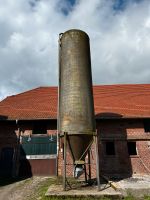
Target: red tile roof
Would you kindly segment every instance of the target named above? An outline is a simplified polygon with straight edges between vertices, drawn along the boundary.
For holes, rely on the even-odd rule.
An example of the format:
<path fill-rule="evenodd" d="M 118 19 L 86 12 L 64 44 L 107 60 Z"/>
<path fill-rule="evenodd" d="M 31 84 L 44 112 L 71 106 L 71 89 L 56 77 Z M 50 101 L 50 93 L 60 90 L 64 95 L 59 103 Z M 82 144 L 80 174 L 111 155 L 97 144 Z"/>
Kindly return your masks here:
<path fill-rule="evenodd" d="M 105 85 L 93 86 L 94 98 L 95 113 L 97 117 L 105 118 L 114 117 L 122 117 L 126 118 L 131 117 L 150 117 L 150 84 L 130 84 L 128 85 Z M 40 87 L 35 89 L 16 95 L 8 97 L 0 102 L 0 119 L 57 119 L 57 87 Z"/>

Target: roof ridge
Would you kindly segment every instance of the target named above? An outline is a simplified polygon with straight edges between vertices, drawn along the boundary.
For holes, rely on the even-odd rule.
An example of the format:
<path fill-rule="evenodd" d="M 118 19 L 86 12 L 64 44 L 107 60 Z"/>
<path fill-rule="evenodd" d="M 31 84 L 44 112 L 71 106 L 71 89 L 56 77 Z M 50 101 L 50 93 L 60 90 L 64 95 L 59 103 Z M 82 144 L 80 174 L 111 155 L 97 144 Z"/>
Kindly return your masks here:
<path fill-rule="evenodd" d="M 113 86 L 111 87 L 118 86 L 150 86 L 150 83 L 145 83 L 139 84 L 141 83 L 137 83 L 131 84 L 133 83 L 128 83 L 122 84 L 124 83 L 120 84 L 119 83 L 115 84 L 100 84 L 96 85 L 98 84 L 93 84 L 93 87 L 106 86 Z"/>
<path fill-rule="evenodd" d="M 57 88 L 57 86 L 39 86 L 41 87 L 37 87 L 23 92 L 16 94 L 8 96 L 0 102 L 0 103 L 5 100 L 9 98 L 11 98 L 22 95 L 23 94 L 24 94 L 34 91 L 38 90 L 42 88 Z"/>
<path fill-rule="evenodd" d="M 95 85 L 94 83 L 93 88 L 96 87 L 113 87 L 111 88 L 116 87 L 131 86 L 150 86 L 150 85 L 149 83 L 145 84 L 138 84 L 140 83 L 134 84 L 130 84 L 126 83 L 128 84 L 112 84 L 114 85 L 110 84 L 106 84 L 102 85 L 103 84 Z M 8 96 L 4 99 L 1 101 L 0 102 L 0 103 L 7 99 L 7 98 L 19 96 L 23 94 L 24 94 L 34 91 L 41 89 L 48 88 L 52 88 L 56 89 L 59 87 L 57 86 L 38 86 L 40 87 L 33 88 L 29 90 L 23 92 Z"/>

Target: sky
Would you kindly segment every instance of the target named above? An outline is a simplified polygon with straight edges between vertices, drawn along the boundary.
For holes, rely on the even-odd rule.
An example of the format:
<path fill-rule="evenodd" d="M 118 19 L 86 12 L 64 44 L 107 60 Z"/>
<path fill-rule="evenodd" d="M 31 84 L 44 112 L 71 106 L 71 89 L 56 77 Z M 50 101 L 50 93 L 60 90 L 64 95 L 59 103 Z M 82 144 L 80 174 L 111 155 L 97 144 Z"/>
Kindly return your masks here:
<path fill-rule="evenodd" d="M 150 83 L 150 0 L 0 0 L 0 101 L 8 96 L 23 92 L 41 86 L 53 86 L 58 85 L 58 40 L 59 34 L 73 28 L 83 30 L 88 34 L 90 38 L 91 55 L 93 84 L 97 85 L 112 84 Z"/>

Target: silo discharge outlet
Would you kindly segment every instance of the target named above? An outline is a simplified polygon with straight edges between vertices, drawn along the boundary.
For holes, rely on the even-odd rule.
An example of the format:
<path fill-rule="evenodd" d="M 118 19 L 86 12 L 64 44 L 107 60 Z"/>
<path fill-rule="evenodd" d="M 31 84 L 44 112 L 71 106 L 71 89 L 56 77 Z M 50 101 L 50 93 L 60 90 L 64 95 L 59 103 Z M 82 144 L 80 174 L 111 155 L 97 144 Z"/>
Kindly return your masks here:
<path fill-rule="evenodd" d="M 84 172 L 84 170 L 83 165 L 76 165 L 74 168 L 74 178 L 79 178 Z"/>

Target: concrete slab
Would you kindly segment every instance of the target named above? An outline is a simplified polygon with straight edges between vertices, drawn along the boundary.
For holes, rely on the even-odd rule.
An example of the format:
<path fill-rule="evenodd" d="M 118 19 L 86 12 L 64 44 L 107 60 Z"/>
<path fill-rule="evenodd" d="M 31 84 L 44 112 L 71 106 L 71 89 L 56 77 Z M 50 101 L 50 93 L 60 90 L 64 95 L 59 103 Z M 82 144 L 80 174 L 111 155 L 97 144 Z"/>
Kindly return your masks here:
<path fill-rule="evenodd" d="M 56 197 L 56 196 L 61 198 L 68 197 L 85 197 L 83 198 L 90 197 L 112 197 L 117 199 L 121 199 L 122 197 L 122 195 L 120 191 L 116 191 L 107 184 L 108 185 L 105 184 L 101 185 L 101 190 L 99 191 L 97 190 L 97 186 L 82 186 L 79 188 L 75 188 L 65 191 L 63 191 L 63 189 L 62 185 L 51 185 L 45 195 L 47 196 Z"/>
<path fill-rule="evenodd" d="M 135 197 L 140 197 L 138 198 L 145 196 L 145 195 L 150 196 L 150 176 L 134 176 L 132 177 L 118 181 L 115 182 L 117 186 L 117 191 L 119 191 L 125 196 L 129 195 L 129 194 Z"/>

